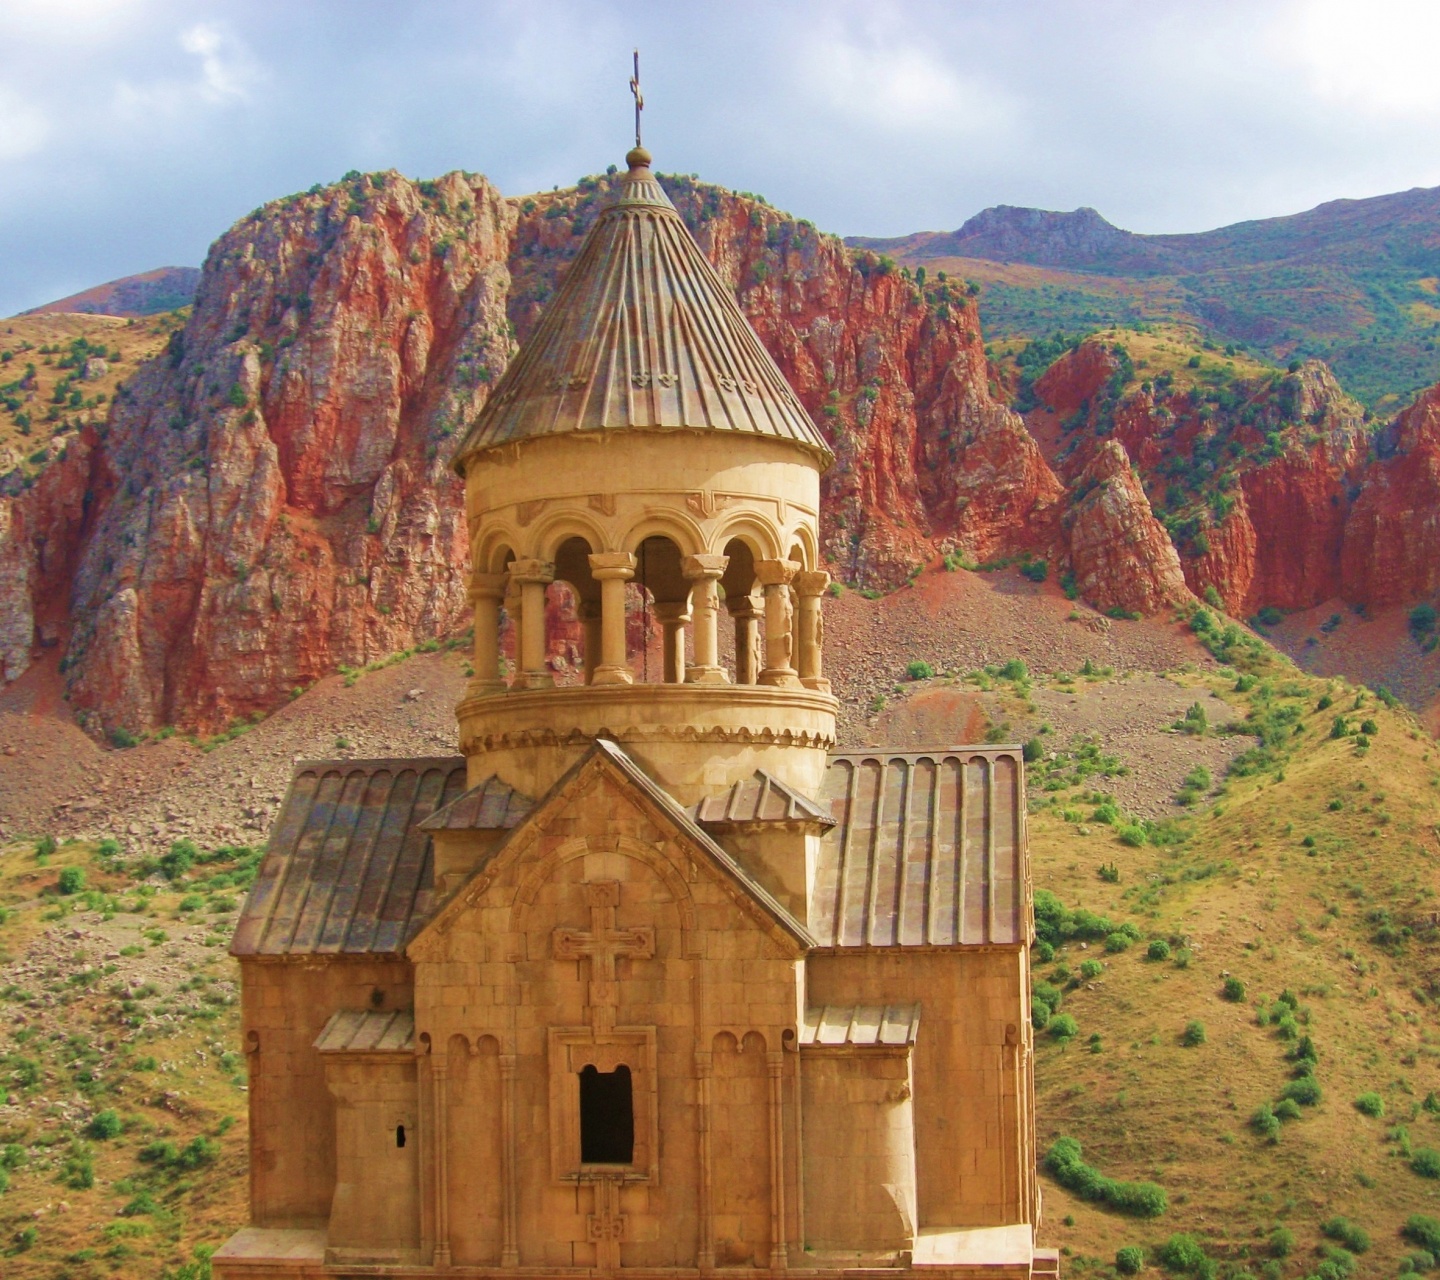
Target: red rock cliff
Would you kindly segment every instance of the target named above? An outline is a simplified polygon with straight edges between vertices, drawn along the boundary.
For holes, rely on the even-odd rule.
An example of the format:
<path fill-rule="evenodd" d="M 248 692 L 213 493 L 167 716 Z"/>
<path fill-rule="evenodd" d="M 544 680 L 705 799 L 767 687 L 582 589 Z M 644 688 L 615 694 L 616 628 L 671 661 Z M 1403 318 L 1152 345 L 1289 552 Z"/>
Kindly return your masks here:
<path fill-rule="evenodd" d="M 209 731 L 266 710 L 339 664 L 357 664 L 464 627 L 466 549 L 458 483 L 444 467 L 454 439 L 535 319 L 606 196 L 605 178 L 548 196 L 506 201 L 482 177 L 457 174 L 417 185 L 391 172 L 272 202 L 234 227 L 211 248 L 192 318 L 166 354 L 132 378 L 104 430 L 70 451 L 31 492 L 0 502 L 0 650 L 9 678 L 27 664 L 41 622 L 68 636 L 64 660 L 71 703 L 91 730 L 141 733 L 170 723 Z M 995 399 L 973 298 L 952 282 L 920 287 L 884 262 L 751 200 L 682 179 L 667 180 L 681 210 L 834 446 L 839 461 L 825 481 L 824 546 L 838 574 L 854 582 L 896 583 L 917 562 L 953 546 L 982 558 L 1045 546 L 1054 532 L 1060 487 L 1019 418 Z M 47 622 L 36 601 L 55 601 Z"/>

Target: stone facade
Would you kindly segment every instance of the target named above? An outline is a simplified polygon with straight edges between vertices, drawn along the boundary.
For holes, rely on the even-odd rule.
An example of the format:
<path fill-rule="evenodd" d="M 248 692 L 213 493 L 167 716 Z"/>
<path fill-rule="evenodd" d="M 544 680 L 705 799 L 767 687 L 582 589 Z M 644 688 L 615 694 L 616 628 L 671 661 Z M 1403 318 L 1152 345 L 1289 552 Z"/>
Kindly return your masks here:
<path fill-rule="evenodd" d="M 460 758 L 300 763 L 236 934 L 251 1085 L 251 1221 L 213 1259 L 221 1280 L 385 1274 L 677 1275 L 872 1269 L 990 1277 L 1053 1274 L 1056 1255 L 1038 1249 L 1028 958 L 1032 922 L 1019 749 L 950 747 L 927 753 L 836 753 L 834 700 L 824 677 L 817 497 L 827 449 L 635 151 L 619 202 L 599 219 L 554 303 L 460 447 L 474 570 L 475 676 L 459 708 Z M 547 662 L 547 597 L 559 582 L 575 593 L 585 632 L 585 666 L 567 685 Z M 514 664 L 501 662 L 502 609 L 517 622 Z M 735 631 L 734 666 L 719 662 L 722 607 Z M 631 637 L 637 586 L 642 606 L 641 654 Z"/>

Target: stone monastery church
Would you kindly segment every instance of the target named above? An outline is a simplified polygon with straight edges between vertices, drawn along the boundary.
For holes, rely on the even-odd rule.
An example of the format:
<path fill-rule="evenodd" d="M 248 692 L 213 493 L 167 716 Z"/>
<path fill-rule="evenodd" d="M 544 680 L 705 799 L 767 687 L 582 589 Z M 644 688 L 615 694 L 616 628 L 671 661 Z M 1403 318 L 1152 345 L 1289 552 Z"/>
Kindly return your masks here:
<path fill-rule="evenodd" d="M 616 201 L 599 216 L 532 338 L 521 348 L 458 450 L 471 541 L 476 672 L 458 709 L 459 756 L 299 763 L 236 934 L 250 1084 L 250 1220 L 213 1259 L 220 1280 L 451 1274 L 675 1278 L 714 1275 L 1021 1277 L 1056 1275 L 1058 1255 L 1034 1244 L 1039 1219 L 1029 1001 L 1030 888 L 1021 751 L 1011 746 L 950 746 L 924 751 L 837 750 L 836 701 L 823 674 L 818 502 L 828 448 L 636 148 Z M 546 586 L 568 582 L 584 626 L 584 668 L 559 680 L 547 661 Z M 634 651 L 625 598 L 639 587 L 663 638 L 659 655 Z M 518 625 L 513 679 L 501 679 L 501 606 Z"/>

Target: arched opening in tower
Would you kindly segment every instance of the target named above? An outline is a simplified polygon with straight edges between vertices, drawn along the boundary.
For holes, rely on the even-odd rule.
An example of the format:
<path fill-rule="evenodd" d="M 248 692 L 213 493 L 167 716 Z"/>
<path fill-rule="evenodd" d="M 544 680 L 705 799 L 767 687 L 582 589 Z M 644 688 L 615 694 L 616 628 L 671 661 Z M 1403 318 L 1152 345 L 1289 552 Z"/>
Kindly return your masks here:
<path fill-rule="evenodd" d="M 681 550 L 670 538 L 654 534 L 641 541 L 635 551 L 636 565 L 634 576 L 627 590 L 627 647 L 637 683 L 683 683 L 690 658 L 687 636 L 690 619 L 690 584 L 683 575 Z"/>
<path fill-rule="evenodd" d="M 546 587 L 546 638 L 547 660 L 557 686 L 573 686 L 590 683 L 600 652 L 600 586 L 592 575 L 589 559 L 592 549 L 587 539 L 576 536 L 563 541 L 554 554 L 554 581 Z"/>
<path fill-rule="evenodd" d="M 727 612 L 733 623 L 733 669 L 735 684 L 755 684 L 762 664 L 761 627 L 763 620 L 763 604 L 758 594 L 754 551 L 746 541 L 736 538 L 729 541 L 724 550 L 728 563 L 720 584 Z"/>

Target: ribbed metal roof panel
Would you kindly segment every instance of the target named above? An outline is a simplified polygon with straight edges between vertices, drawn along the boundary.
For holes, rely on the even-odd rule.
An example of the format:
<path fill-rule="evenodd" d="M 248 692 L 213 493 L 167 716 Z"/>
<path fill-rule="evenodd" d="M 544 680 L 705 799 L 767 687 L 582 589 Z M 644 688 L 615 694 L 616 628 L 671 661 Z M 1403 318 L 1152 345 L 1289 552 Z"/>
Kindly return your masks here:
<path fill-rule="evenodd" d="M 844 752 L 831 755 L 822 798 L 830 803 L 837 824 L 824 837 L 809 912 L 810 931 L 826 946 L 962 946 L 1024 942 L 1028 928 L 1029 890 L 1024 841 L 1024 775 L 1019 747 L 956 747 L 927 752 Z"/>
<path fill-rule="evenodd" d="M 398 954 L 434 908 L 431 839 L 419 824 L 465 791 L 466 767 L 462 757 L 351 761 L 298 762 L 259 873 L 243 908 L 231 949 L 237 955 L 368 953 Z"/>
<path fill-rule="evenodd" d="M 501 444 L 541 436 L 601 430 L 713 430 L 765 436 L 797 442 L 829 460 L 831 453 L 769 353 L 647 167 L 637 167 L 622 178 L 622 197 L 598 217 L 531 338 L 522 346 L 462 442 L 452 465 L 463 474 L 467 456 Z"/>

